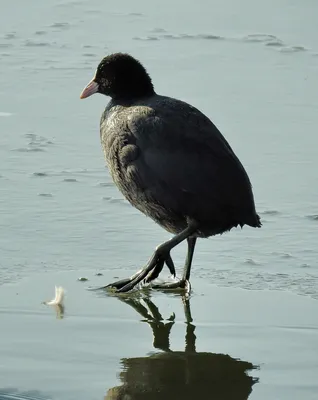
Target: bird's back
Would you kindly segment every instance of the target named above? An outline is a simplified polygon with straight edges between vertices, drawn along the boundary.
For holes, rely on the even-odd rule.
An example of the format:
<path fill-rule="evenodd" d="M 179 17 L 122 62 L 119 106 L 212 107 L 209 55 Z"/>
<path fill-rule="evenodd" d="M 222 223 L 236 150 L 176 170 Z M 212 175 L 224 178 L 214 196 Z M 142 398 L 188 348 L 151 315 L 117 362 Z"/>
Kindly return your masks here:
<path fill-rule="evenodd" d="M 201 226 L 200 235 L 207 236 L 229 230 L 234 226 L 247 224 L 253 226 L 260 226 L 259 218 L 256 213 L 251 185 L 247 173 L 226 140 L 213 123 L 197 109 L 182 101 L 162 96 L 155 95 L 146 99 L 125 104 L 111 101 L 107 107 L 101 119 L 101 138 L 106 159 L 113 179 L 126 198 L 135 206 L 170 231 L 177 232 L 185 227 L 189 219 L 195 219 Z"/>

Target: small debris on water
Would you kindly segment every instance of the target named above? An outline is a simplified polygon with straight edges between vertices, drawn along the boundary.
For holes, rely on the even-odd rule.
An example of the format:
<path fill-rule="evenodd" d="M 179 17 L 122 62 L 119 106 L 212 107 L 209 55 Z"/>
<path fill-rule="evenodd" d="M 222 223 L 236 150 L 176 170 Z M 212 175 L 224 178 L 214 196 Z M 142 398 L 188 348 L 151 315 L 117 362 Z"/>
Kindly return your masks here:
<path fill-rule="evenodd" d="M 80 277 L 79 276 L 78 281 L 83 282 L 88 281 L 88 278 L 84 277 Z"/>
<path fill-rule="evenodd" d="M 62 286 L 55 286 L 55 298 L 50 301 L 46 301 L 42 303 L 48 305 L 54 305 L 63 306 L 64 302 L 64 296 L 65 292 Z"/>

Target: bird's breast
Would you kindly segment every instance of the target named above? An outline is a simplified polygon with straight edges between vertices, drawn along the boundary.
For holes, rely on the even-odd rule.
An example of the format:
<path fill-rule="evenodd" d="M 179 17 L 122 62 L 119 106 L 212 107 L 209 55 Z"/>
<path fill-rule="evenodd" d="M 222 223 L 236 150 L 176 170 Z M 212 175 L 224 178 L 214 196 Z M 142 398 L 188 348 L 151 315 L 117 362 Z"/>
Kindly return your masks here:
<path fill-rule="evenodd" d="M 139 185 L 138 172 L 135 164 L 140 155 L 140 151 L 133 137 L 132 137 L 126 132 L 124 130 L 120 132 L 115 132 L 110 128 L 104 126 L 101 135 L 101 142 L 107 166 L 114 182 L 129 201 L 132 195 L 137 195 L 140 184 Z"/>

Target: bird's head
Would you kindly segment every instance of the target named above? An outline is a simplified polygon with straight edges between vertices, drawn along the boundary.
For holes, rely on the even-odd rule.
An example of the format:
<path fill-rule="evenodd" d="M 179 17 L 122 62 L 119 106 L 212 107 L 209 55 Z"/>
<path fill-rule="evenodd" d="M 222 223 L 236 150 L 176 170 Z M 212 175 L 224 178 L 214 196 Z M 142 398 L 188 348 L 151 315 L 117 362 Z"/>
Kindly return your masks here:
<path fill-rule="evenodd" d="M 86 98 L 96 93 L 100 93 L 115 99 L 135 99 L 150 96 L 155 93 L 151 79 L 146 70 L 139 61 L 128 54 L 120 53 L 115 53 L 104 57 L 98 66 L 94 77 L 83 90 L 80 96 L 81 99 Z"/>

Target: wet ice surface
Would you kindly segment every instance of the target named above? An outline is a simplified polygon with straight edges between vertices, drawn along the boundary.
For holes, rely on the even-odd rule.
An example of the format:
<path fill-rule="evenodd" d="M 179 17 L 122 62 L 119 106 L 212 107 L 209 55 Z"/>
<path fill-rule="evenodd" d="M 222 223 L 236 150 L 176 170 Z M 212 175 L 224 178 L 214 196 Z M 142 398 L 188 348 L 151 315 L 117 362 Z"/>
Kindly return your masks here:
<path fill-rule="evenodd" d="M 214 3 L 154 3 L 141 1 L 106 4 L 100 1 L 52 1 L 26 4 L 23 0 L 15 2 L 3 1 L 0 37 L 0 57 L 2 68 L 0 79 L 0 191 L 0 291 L 6 291 L 1 304 L 5 309 L 8 345 L 2 362 L 2 371 L 9 371 L 0 384 L 17 390 L 11 396 L 22 396 L 24 390 L 41 390 L 43 398 L 52 389 L 45 379 L 53 379 L 32 357 L 30 341 L 35 345 L 42 343 L 41 351 L 45 353 L 48 342 L 40 331 L 20 332 L 26 323 L 36 327 L 42 326 L 42 318 L 49 318 L 49 310 L 36 307 L 51 294 L 56 283 L 52 277 L 42 297 L 42 279 L 60 272 L 75 279 L 82 276 L 92 279 L 97 271 L 103 271 L 103 285 L 116 274 L 123 277 L 132 274 L 144 264 L 157 244 L 170 236 L 130 206 L 113 185 L 105 167 L 99 141 L 99 118 L 108 99 L 98 96 L 80 102 L 79 94 L 93 74 L 99 60 L 110 51 L 127 51 L 142 60 L 152 76 L 157 92 L 181 98 L 203 110 L 216 124 L 227 138 L 247 169 L 253 184 L 257 208 L 265 225 L 259 230 L 248 228 L 198 242 L 193 268 L 194 290 L 207 296 L 200 306 L 207 322 L 213 324 L 211 310 L 215 305 L 205 286 L 212 284 L 222 287 L 222 295 L 234 302 L 232 289 L 244 289 L 246 298 L 253 303 L 255 294 L 273 296 L 278 291 L 287 303 L 292 297 L 287 292 L 300 296 L 295 302 L 315 302 L 318 297 L 317 238 L 317 76 L 318 50 L 316 21 L 317 5 L 312 2 L 308 5 L 287 1 L 264 3 L 226 1 Z M 94 369 L 87 372 L 87 381 L 96 384 L 96 398 L 102 398 L 110 387 L 114 386 L 120 358 L 130 355 L 132 343 L 118 333 L 122 328 L 110 321 L 108 301 L 116 303 L 116 319 L 126 325 L 124 305 L 107 298 L 101 307 L 103 330 L 114 336 L 117 346 L 105 345 L 103 378 Z M 260 366 L 260 382 L 255 385 L 250 398 L 265 398 L 267 378 L 262 381 L 262 371 L 270 370 L 282 383 L 270 387 L 268 396 L 277 397 L 279 387 L 281 398 L 292 399 L 293 368 L 277 354 L 277 363 L 266 364 L 266 353 L 231 353 L 234 338 L 230 332 L 223 349 L 213 348 L 203 338 L 202 351 L 222 352 Z M 22 278 L 31 279 L 25 295 L 28 312 L 14 309 L 11 283 L 22 285 Z M 309 398 L 315 392 L 304 364 L 299 364 L 297 370 L 303 378 L 296 398 Z M 306 331 L 301 320 L 295 320 L 295 331 L 289 331 L 290 343 L 300 347 L 303 334 L 316 340 L 316 330 Z M 151 337 L 134 316 L 132 329 L 144 331 L 144 346 L 131 357 L 144 357 L 151 347 Z M 268 345 L 273 342 L 273 355 L 286 334 L 268 327 Z M 79 327 L 93 335 L 97 327 L 90 320 L 91 307 Z M 81 286 L 76 286 L 75 305 L 84 294 L 88 305 L 97 300 Z M 41 389 L 30 375 L 26 386 L 23 374 L 28 368 L 44 377 Z M 98 352 L 89 347 L 83 363 L 99 366 Z M 181 245 L 173 254 L 180 273 L 185 255 L 185 246 Z M 63 382 L 59 399 L 79 396 L 75 383 L 63 391 Z M 19 355 L 11 335 L 16 330 L 15 338 L 24 349 L 28 364 L 19 363 Z M 70 323 L 65 319 L 51 322 L 57 328 Z M 165 308 L 178 300 L 161 297 Z M 9 379 L 19 364 L 20 371 L 18 380 Z M 76 347 L 68 365 L 76 367 Z M 255 336 L 255 347 L 262 349 L 261 336 Z M 309 313 L 307 326 L 315 325 L 314 316 Z M 55 369 L 63 368 L 64 359 L 56 360 Z M 240 313 L 233 312 L 227 320 L 238 314 L 237 329 L 240 325 Z M 73 336 L 77 328 L 71 325 L 67 334 Z M 275 319 L 276 306 L 269 309 Z M 243 330 L 241 336 L 249 338 L 248 332 Z M 109 355 L 109 350 L 114 350 L 114 360 Z M 216 303 L 221 314 L 223 305 Z M 286 306 L 286 314 L 294 310 Z M 225 333 L 216 331 L 217 338 Z M 36 276 L 38 286 L 32 283 Z"/>
<path fill-rule="evenodd" d="M 229 399 L 234 390 L 237 400 L 246 398 L 265 399 L 274 396 L 291 399 L 305 398 L 314 400 L 317 390 L 317 371 L 315 349 L 318 344 L 317 300 L 278 291 L 248 291 L 201 283 L 199 278 L 192 279 L 197 289 L 188 301 L 179 295 L 145 291 L 118 297 L 99 291 L 87 291 L 121 275 L 123 271 L 114 271 L 114 275 L 105 272 L 103 276 L 96 276 L 87 271 L 80 271 L 90 279 L 85 283 L 77 281 L 77 272 L 48 273 L 21 280 L 15 284 L 4 285 L 0 295 L 0 313 L 2 325 L 0 380 L 0 399 L 7 399 L 9 387 L 19 391 L 20 398 L 77 399 L 95 398 L 120 399 L 126 394 L 137 400 L 145 392 L 149 399 L 165 398 L 174 399 L 177 392 L 185 399 L 192 399 L 195 393 L 202 395 L 207 392 L 213 397 Z M 51 295 L 52 282 L 57 282 L 66 288 L 65 308 L 45 306 L 39 301 Z M 24 397 L 36 390 L 37 395 Z"/>

